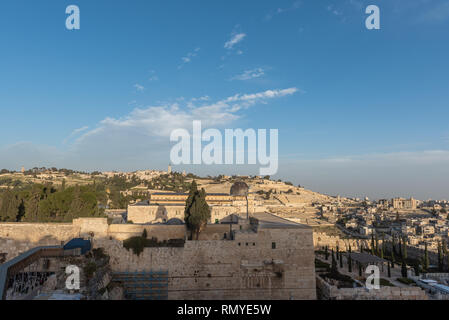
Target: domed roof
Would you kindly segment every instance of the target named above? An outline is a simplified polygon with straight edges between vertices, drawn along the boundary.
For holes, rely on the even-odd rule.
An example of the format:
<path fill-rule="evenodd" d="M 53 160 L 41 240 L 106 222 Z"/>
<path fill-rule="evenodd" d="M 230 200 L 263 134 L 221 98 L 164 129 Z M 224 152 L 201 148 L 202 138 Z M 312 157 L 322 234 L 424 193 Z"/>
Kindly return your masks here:
<path fill-rule="evenodd" d="M 184 223 L 181 219 L 177 218 L 173 218 L 169 220 L 165 223 L 168 225 L 183 225 Z"/>
<path fill-rule="evenodd" d="M 242 181 L 238 181 L 233 184 L 230 190 L 230 195 L 237 196 L 244 196 L 248 194 L 249 189 L 248 185 L 244 182 Z"/>

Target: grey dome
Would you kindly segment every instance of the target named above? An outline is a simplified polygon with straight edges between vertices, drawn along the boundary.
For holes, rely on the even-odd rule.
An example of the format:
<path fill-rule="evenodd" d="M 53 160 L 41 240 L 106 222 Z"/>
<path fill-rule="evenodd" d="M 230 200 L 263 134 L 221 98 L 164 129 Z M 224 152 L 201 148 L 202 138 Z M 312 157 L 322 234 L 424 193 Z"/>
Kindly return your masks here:
<path fill-rule="evenodd" d="M 177 218 L 173 218 L 169 220 L 165 223 L 168 225 L 183 225 L 184 223 L 181 219 Z"/>
<path fill-rule="evenodd" d="M 230 190 L 230 195 L 237 196 L 244 196 L 248 194 L 249 189 L 248 185 L 244 182 L 242 181 L 238 181 L 233 184 Z"/>

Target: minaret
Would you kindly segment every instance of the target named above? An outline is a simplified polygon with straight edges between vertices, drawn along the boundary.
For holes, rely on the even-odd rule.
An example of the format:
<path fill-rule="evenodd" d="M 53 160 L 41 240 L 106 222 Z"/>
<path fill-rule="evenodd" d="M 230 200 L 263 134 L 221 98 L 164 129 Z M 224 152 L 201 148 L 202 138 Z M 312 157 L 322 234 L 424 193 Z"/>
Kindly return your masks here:
<path fill-rule="evenodd" d="M 167 170 L 168 174 L 170 174 L 172 173 L 172 168 L 171 164 L 169 164 L 168 168 L 168 172 Z"/>

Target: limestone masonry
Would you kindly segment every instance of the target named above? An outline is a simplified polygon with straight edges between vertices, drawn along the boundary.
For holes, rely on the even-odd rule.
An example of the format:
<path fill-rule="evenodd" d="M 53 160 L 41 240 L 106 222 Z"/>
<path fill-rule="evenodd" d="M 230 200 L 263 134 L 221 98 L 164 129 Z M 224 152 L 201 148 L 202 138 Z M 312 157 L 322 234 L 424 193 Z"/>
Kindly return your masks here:
<path fill-rule="evenodd" d="M 6 253 L 8 260 L 36 246 L 49 245 L 59 245 L 73 238 L 80 237 L 91 239 L 95 248 L 103 247 L 111 259 L 110 264 L 113 271 L 168 271 L 168 299 L 316 299 L 313 234 L 312 228 L 294 223 L 269 214 L 260 214 L 253 215 L 250 221 L 238 216 L 233 216 L 235 224 L 210 224 L 197 241 L 185 241 L 184 247 L 157 247 L 147 248 L 138 256 L 124 248 L 122 241 L 133 236 L 140 236 L 145 228 L 149 238 L 156 238 L 160 241 L 175 239 L 187 239 L 184 225 L 138 225 L 134 224 L 108 225 L 107 219 L 98 218 L 80 219 L 74 220 L 72 224 L 46 224 L 8 223 L 0 224 L 0 253 Z"/>

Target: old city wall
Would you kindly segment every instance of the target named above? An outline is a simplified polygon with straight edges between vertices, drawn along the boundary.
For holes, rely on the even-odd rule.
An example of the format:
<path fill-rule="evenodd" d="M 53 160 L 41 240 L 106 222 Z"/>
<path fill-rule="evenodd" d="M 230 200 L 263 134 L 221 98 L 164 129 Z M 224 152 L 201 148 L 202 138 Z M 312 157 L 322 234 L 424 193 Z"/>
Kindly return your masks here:
<path fill-rule="evenodd" d="M 365 248 L 371 248 L 371 240 L 361 239 L 343 239 L 338 236 L 330 236 L 324 233 L 320 233 L 314 232 L 313 236 L 314 244 L 315 249 L 321 249 L 326 246 L 330 249 L 336 250 L 337 246 L 338 246 L 340 250 L 348 251 L 350 245 L 352 251 L 360 251 L 361 247 Z M 425 253 L 424 250 L 415 247 L 407 246 L 407 257 L 414 259 L 422 259 Z M 430 264 L 438 264 L 438 255 L 434 252 L 429 249 L 428 253 Z M 386 246 L 387 250 L 391 250 L 391 243 L 387 241 Z M 380 238 L 378 241 L 379 245 L 383 244 Z"/>
<path fill-rule="evenodd" d="M 313 237 L 314 245 L 317 250 L 326 246 L 330 249 L 336 250 L 337 246 L 342 250 L 348 251 L 350 245 L 352 251 L 360 251 L 361 247 L 367 248 L 370 246 L 370 242 L 364 239 L 351 239 L 341 238 L 338 236 L 330 236 L 325 233 L 314 232 Z"/>
<path fill-rule="evenodd" d="M 428 296 L 426 295 L 425 291 L 418 287 L 409 287 L 405 288 L 393 287 L 382 287 L 378 290 L 374 289 L 368 290 L 365 288 L 338 288 L 329 284 L 318 276 L 317 277 L 317 287 L 321 297 L 326 300 L 428 300 Z"/>
<path fill-rule="evenodd" d="M 60 245 L 75 237 L 79 230 L 71 224 L 42 224 L 20 223 L 0 223 L 0 253 L 6 253 L 6 259 L 9 260 L 37 246 L 45 246 Z"/>
<path fill-rule="evenodd" d="M 315 282 L 314 253 L 311 228 L 275 229 L 260 229 L 257 233 L 237 230 L 235 240 L 222 240 L 225 233 L 229 231 L 229 225 L 211 225 L 201 234 L 200 241 L 186 241 L 184 247 L 165 247 L 147 248 L 138 256 L 124 248 L 121 240 L 140 235 L 146 228 L 149 238 L 156 237 L 160 241 L 171 239 L 185 239 L 186 232 L 184 226 L 107 225 L 107 219 L 79 219 L 70 224 L 0 224 L 0 253 L 7 253 L 7 261 L 34 247 L 44 245 L 60 245 L 76 237 L 88 237 L 92 239 L 94 247 L 103 247 L 111 258 L 110 262 L 113 271 L 150 271 L 165 270 L 169 272 L 169 299 L 316 299 Z"/>
<path fill-rule="evenodd" d="M 310 229 L 298 230 L 268 230 L 260 231 L 256 237 L 245 234 L 237 235 L 234 241 L 205 240 L 201 241 L 186 241 L 184 248 L 145 248 L 139 257 L 131 251 L 126 250 L 119 241 L 109 241 L 99 240 L 95 241 L 95 246 L 103 247 L 111 257 L 111 265 L 114 271 L 169 271 L 169 299 L 304 299 L 314 299 L 316 295 L 315 288 L 314 255 Z M 276 248 L 271 247 L 276 238 Z"/>

